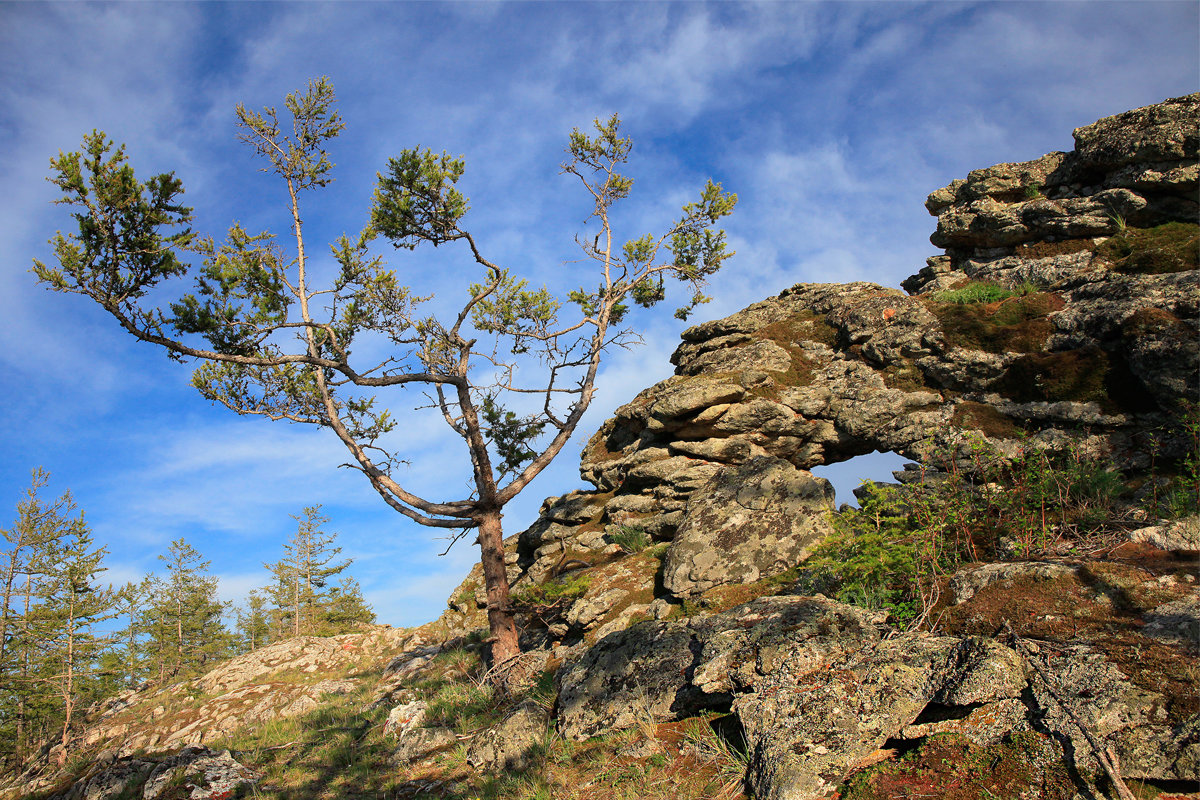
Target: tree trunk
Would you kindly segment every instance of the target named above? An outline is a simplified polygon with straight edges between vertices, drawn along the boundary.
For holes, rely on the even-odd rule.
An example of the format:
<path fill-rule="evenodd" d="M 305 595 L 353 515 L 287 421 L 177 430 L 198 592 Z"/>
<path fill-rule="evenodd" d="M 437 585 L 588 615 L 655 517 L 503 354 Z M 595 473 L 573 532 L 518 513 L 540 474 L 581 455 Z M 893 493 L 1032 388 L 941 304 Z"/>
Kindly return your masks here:
<path fill-rule="evenodd" d="M 510 606 L 509 587 L 506 569 L 500 508 L 484 511 L 479 518 L 478 539 L 481 550 L 481 560 L 487 597 L 488 620 L 491 637 L 491 654 L 493 666 L 502 664 L 519 654 L 518 633 L 513 613 Z"/>
<path fill-rule="evenodd" d="M 74 707 L 74 667 L 75 655 L 74 651 L 75 639 L 75 605 L 72 587 L 72 601 L 70 607 L 70 617 L 67 630 L 67 646 L 63 692 L 64 704 L 64 717 L 61 737 L 62 753 L 60 757 L 60 764 L 65 762 Z"/>

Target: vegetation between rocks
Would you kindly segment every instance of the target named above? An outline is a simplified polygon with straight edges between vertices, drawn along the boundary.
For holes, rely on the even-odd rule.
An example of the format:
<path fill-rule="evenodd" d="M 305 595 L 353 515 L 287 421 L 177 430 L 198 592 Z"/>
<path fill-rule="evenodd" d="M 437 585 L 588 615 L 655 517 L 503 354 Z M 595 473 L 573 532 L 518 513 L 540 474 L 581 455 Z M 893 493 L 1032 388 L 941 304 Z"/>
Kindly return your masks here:
<path fill-rule="evenodd" d="M 1120 226 L 1117 234 L 1104 241 L 1097 249 L 1097 254 L 1112 264 L 1113 271 L 1140 274 L 1164 274 L 1197 269 L 1200 250 L 1200 225 L 1180 222 L 1169 222 L 1152 228 L 1139 229 Z"/>
<path fill-rule="evenodd" d="M 1031 353 L 1042 350 L 1051 332 L 1051 326 L 1047 317 L 1065 306 L 1064 300 L 1056 294 L 1038 291 L 1025 294 L 1013 293 L 1006 297 L 995 299 L 985 299 L 993 290 L 968 286 L 956 291 L 966 294 L 952 295 L 955 299 L 946 300 L 937 294 L 925 302 L 938 319 L 949 344 L 996 353 L 1014 352 Z"/>
<path fill-rule="evenodd" d="M 802 579 L 813 590 L 830 592 L 843 602 L 887 611 L 893 624 L 906 627 L 921 625 L 937 605 L 944 580 L 964 563 L 994 560 L 1021 560 L 1053 554 L 1074 555 L 1114 547 L 1132 509 L 1133 490 L 1114 467 L 1075 448 L 1058 453 L 1026 446 L 1015 458 L 1005 459 L 980 439 L 970 449 L 972 468 L 966 471 L 946 453 L 930 462 L 943 468 L 929 470 L 922 481 L 905 486 L 864 483 L 860 509 L 845 509 L 832 515 L 835 533 L 819 546 L 804 567 Z M 1200 469 L 1195 448 L 1175 474 L 1140 502 L 1145 513 L 1181 516 L 1200 510 Z M 1194 410 L 1187 419 L 1194 447 L 1200 436 Z"/>

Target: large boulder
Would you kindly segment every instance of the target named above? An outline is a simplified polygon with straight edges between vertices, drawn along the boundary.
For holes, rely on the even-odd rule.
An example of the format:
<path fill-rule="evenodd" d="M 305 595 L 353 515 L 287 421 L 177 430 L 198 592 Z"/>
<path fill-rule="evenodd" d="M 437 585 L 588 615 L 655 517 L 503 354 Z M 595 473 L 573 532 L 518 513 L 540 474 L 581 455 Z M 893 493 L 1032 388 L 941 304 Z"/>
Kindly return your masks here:
<path fill-rule="evenodd" d="M 992 705 L 980 718 L 995 715 L 994 701 L 1017 699 L 1026 683 L 1019 664 L 1005 649 L 955 637 L 911 633 L 873 643 L 857 650 L 814 657 L 808 640 L 795 638 L 773 668 L 761 676 L 753 692 L 740 695 L 732 705 L 744 727 L 750 760 L 748 779 L 756 797 L 765 800 L 814 800 L 830 795 L 856 765 L 865 761 L 889 739 L 898 738 L 917 721 L 930 703 L 968 708 Z M 919 729 L 910 734 L 915 738 L 927 732 Z M 1017 703 L 1018 719 L 1025 716 Z M 1017 721 L 1006 719 L 1005 729 Z M 1012 703 L 1000 708 L 1012 712 Z"/>
<path fill-rule="evenodd" d="M 832 531 L 829 514 L 834 508 L 834 492 L 829 482 L 776 457 L 760 456 L 722 469 L 707 485 L 690 500 L 682 522 L 667 552 L 662 581 L 666 590 L 679 597 L 695 595 L 722 584 L 750 583 L 783 571 L 805 559 L 813 547 Z"/>
<path fill-rule="evenodd" d="M 533 758 L 544 741 L 549 728 L 550 714 L 546 708 L 536 702 L 528 701 L 511 710 L 501 722 L 476 736 L 467 752 L 467 760 L 474 768 L 491 771 L 524 770 L 533 763 Z"/>
<path fill-rule="evenodd" d="M 706 709 L 727 709 L 735 691 L 745 691 L 776 666 L 780 646 L 794 638 L 804 638 L 814 653 L 853 651 L 879 638 L 871 613 L 822 598 L 767 597 L 711 617 L 643 622 L 605 637 L 575 661 L 564 666 L 558 674 L 558 730 L 566 738 L 583 739 L 608 731 L 632 728 L 643 722 L 661 722 L 685 717 Z"/>

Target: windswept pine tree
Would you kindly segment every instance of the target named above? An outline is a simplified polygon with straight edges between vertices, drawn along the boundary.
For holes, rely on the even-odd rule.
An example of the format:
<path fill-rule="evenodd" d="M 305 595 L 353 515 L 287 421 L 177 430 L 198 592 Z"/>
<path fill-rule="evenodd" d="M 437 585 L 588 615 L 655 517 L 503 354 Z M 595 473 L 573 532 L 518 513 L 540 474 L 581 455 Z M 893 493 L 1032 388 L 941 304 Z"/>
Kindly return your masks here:
<path fill-rule="evenodd" d="M 283 119 L 273 106 L 258 112 L 237 105 L 238 133 L 286 189 L 292 245 L 287 252 L 273 234 L 232 225 L 223 244 L 192 231 L 193 210 L 182 204 L 183 183 L 169 172 L 138 181 L 124 151 L 98 130 L 84 137 L 80 150 L 53 158 L 51 179 L 74 214 L 79 232 L 53 236 L 54 266 L 35 261 L 34 273 L 51 289 L 90 297 L 134 337 L 164 347 L 171 358 L 200 360 L 192 382 L 203 396 L 236 412 L 328 428 L 349 451 L 354 465 L 389 506 L 412 521 L 477 541 L 486 592 L 492 657 L 499 665 L 519 655 L 518 629 L 505 566 L 503 509 L 561 453 L 591 404 L 604 354 L 639 338 L 626 319 L 633 306 L 651 307 L 666 299 L 668 278 L 686 285 L 689 297 L 675 313 L 682 319 L 707 298 L 701 290 L 731 254 L 716 223 L 735 209 L 736 197 L 710 181 L 664 230 L 626 239 L 615 230 L 616 205 L 629 196 L 634 181 L 623 173 L 633 142 L 621 135 L 618 115 L 595 121 L 595 134 L 572 130 L 561 171 L 579 181 L 593 228 L 575 238 L 583 255 L 565 292 L 531 288 L 521 275 L 486 257 L 480 241 L 464 226 L 470 203 L 457 185 L 466 170 L 463 159 L 419 147 L 400 151 L 379 175 L 364 229 L 330 244 L 338 268 L 326 284 L 309 262 L 301 198 L 333 181 L 329 146 L 344 128 L 330 81 L 321 77 L 286 98 Z M 433 400 L 429 409 L 461 439 L 459 457 L 472 487 L 458 500 L 432 500 L 414 493 L 399 468 L 412 449 L 386 398 L 416 387 Z M 385 241 L 403 251 L 426 245 L 462 247 L 475 265 L 474 276 L 462 276 L 461 306 L 440 319 L 373 248 Z M 195 291 L 174 290 L 190 273 Z M 535 397 L 531 414 L 518 414 Z"/>

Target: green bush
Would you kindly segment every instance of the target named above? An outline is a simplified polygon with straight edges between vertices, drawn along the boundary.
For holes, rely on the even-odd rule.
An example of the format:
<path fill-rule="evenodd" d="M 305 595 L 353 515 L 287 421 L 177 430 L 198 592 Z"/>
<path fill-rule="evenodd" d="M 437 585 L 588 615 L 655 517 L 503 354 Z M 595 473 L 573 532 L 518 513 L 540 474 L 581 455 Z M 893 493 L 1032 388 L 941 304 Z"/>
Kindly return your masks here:
<path fill-rule="evenodd" d="M 834 533 L 820 545 L 808 562 L 811 571 L 808 579 L 832 588 L 836 600 L 871 609 L 887 609 L 894 622 L 905 625 L 916 613 L 912 589 L 920 579 L 918 533 L 912 525 L 902 492 L 896 487 L 864 482 L 865 494 L 858 509 L 848 509 L 832 516 Z"/>
<path fill-rule="evenodd" d="M 646 549 L 651 543 L 651 538 L 643 529 L 622 524 L 616 533 L 609 534 L 607 538 L 627 553 L 634 554 Z"/>

